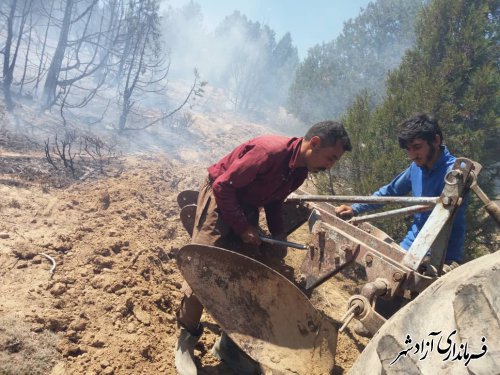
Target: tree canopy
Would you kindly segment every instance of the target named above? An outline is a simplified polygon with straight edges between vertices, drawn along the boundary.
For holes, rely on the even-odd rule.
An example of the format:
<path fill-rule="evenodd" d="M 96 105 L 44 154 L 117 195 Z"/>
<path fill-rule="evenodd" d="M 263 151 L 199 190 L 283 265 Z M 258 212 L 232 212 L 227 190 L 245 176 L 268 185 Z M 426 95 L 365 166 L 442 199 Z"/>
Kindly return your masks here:
<path fill-rule="evenodd" d="M 353 102 L 356 95 L 365 89 L 373 93 L 375 100 L 380 101 L 384 93 L 384 81 L 388 70 L 397 67 L 404 52 L 413 45 L 415 40 L 414 25 L 415 19 L 425 0 L 380 0 L 369 4 L 358 17 L 345 23 L 342 34 L 331 42 L 318 45 L 310 49 L 306 58 L 299 66 L 289 92 L 288 110 L 304 121 L 310 123 L 329 118 L 339 118 Z"/>
<path fill-rule="evenodd" d="M 398 123 L 418 112 L 428 112 L 436 116 L 443 130 L 445 142 L 454 155 L 466 157 L 479 162 L 486 168 L 480 183 L 484 190 L 492 195 L 492 179 L 499 174 L 493 165 L 498 162 L 499 136 L 499 100 L 500 74 L 498 69 L 499 1 L 477 0 L 435 0 L 423 9 L 416 23 L 416 46 L 406 53 L 399 67 L 389 74 L 387 80 L 387 93 L 382 103 L 376 106 L 371 95 L 366 93 L 357 97 L 354 104 L 350 106 L 344 119 L 352 138 L 354 150 L 352 158 L 348 161 L 352 167 L 351 183 L 355 186 L 358 193 L 369 194 L 388 182 L 399 172 L 408 165 L 408 161 L 397 145 L 396 134 Z M 482 204 L 473 197 L 468 210 L 468 241 L 469 257 L 482 245 L 492 246 L 492 220 L 484 220 L 479 209 Z"/>

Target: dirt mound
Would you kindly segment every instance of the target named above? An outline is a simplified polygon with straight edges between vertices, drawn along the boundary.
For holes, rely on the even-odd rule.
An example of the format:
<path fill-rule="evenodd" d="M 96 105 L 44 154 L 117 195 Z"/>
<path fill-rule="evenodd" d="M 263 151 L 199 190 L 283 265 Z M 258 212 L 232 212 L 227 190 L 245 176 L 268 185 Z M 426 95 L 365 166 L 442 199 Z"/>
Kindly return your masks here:
<path fill-rule="evenodd" d="M 175 264 L 176 251 L 190 241 L 178 218 L 177 194 L 184 189 L 196 189 L 205 175 L 204 168 L 177 164 L 162 156 L 136 156 L 123 159 L 123 172 L 112 177 L 76 182 L 55 188 L 48 183 L 42 184 L 51 172 L 42 168 L 43 155 L 28 152 L 20 153 L 1 146 L 0 194 L 0 348 L 0 373 L 67 374 L 175 374 L 173 350 L 177 334 L 175 310 L 180 300 L 182 278 Z M 346 302 L 355 285 L 351 280 L 340 277 L 325 284 L 313 294 L 313 303 L 334 319 L 339 319 L 345 309 Z M 205 314 L 206 330 L 194 353 L 204 374 L 231 374 L 229 370 L 209 353 L 220 331 L 219 327 Z M 336 374 L 350 366 L 366 343 L 348 330 L 339 336 Z M 297 268 L 304 253 L 291 250 L 286 262 Z M 306 228 L 302 228 L 290 239 L 304 243 L 308 236 Z M 41 174 L 34 178 L 28 167 L 38 170 Z"/>

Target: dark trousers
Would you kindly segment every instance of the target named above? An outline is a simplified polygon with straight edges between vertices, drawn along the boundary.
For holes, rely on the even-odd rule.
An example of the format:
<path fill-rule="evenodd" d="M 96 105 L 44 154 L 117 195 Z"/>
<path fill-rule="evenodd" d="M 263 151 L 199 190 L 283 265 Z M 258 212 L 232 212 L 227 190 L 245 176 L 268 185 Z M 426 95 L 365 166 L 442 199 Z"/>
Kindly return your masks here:
<path fill-rule="evenodd" d="M 198 199 L 192 238 L 192 243 L 214 246 L 223 248 L 241 253 L 248 256 L 252 256 L 257 250 L 255 247 L 242 244 L 239 238 L 222 219 L 218 210 L 210 181 L 207 179 L 200 189 Z M 199 325 L 203 311 L 202 305 L 185 280 L 182 289 L 184 296 L 180 306 L 177 312 L 177 317 L 178 323 L 189 331 L 194 334 L 199 331 Z M 258 226 L 258 209 L 245 209 L 246 217 L 252 225 Z"/>

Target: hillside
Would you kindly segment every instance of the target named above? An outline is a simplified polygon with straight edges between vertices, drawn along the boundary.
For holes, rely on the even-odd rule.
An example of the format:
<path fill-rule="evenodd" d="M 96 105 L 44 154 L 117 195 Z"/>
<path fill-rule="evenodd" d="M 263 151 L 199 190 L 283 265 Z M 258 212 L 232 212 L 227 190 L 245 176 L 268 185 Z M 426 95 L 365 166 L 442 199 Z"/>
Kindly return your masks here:
<path fill-rule="evenodd" d="M 176 252 L 190 241 L 178 217 L 177 194 L 184 189 L 196 189 L 203 178 L 207 164 L 240 142 L 260 133 L 273 132 L 265 127 L 241 121 L 230 123 L 224 116 L 200 117 L 189 131 L 198 136 L 188 143 L 183 136 L 173 140 L 171 148 L 143 147 L 143 152 L 123 155 L 106 165 L 106 175 L 89 173 L 76 180 L 63 170 L 55 170 L 47 161 L 43 149 L 43 138 L 35 139 L 25 132 L 15 131 L 9 116 L 2 114 L 0 128 L 0 268 L 2 282 L 0 288 L 0 373 L 11 374 L 174 374 L 173 353 L 177 332 L 174 311 L 180 300 L 182 279 L 175 262 Z M 314 304 L 337 321 L 344 312 L 347 301 L 356 284 L 342 275 L 315 290 L 312 300 Z M 203 374 L 231 374 L 229 370 L 209 353 L 220 331 L 219 326 L 206 314 L 202 318 L 207 328 L 195 351 Z M 347 329 L 339 338 L 336 373 L 341 375 L 351 364 L 367 342 Z M 303 254 L 299 251 L 290 251 L 285 263 L 291 267 L 299 267 Z M 301 228 L 291 240 L 307 242 L 307 229 Z M 26 118 L 42 121 L 25 109 Z"/>

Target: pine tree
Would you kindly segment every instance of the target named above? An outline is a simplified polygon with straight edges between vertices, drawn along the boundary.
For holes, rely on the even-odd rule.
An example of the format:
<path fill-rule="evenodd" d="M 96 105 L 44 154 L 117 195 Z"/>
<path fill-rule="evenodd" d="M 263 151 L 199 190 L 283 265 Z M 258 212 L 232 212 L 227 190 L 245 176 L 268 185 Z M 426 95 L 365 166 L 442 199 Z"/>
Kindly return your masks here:
<path fill-rule="evenodd" d="M 366 139 L 364 148 L 358 151 L 364 155 L 359 157 L 364 171 L 362 187 L 363 193 L 369 190 L 373 191 L 385 184 L 408 163 L 396 142 L 396 124 L 417 112 L 429 112 L 435 115 L 443 129 L 445 141 L 453 155 L 467 157 L 481 163 L 487 169 L 479 183 L 491 196 L 492 190 L 493 164 L 498 161 L 499 137 L 499 101 L 500 73 L 498 69 L 499 1 L 477 0 L 435 0 L 424 9 L 417 22 L 417 42 L 415 48 L 407 52 L 400 66 L 388 75 L 385 101 L 371 113 L 369 126 L 365 129 Z M 473 258 L 481 249 L 498 250 L 498 244 L 493 241 L 493 221 L 480 216 L 480 202 L 474 197 L 469 204 L 466 255 Z M 360 125 L 354 124 L 366 109 L 355 105 L 349 108 L 347 119 L 348 128 Z"/>
<path fill-rule="evenodd" d="M 414 45 L 415 40 L 414 27 L 415 18 L 425 1 L 405 0 L 379 0 L 368 5 L 358 17 L 345 23 L 342 34 L 333 41 L 316 46 L 310 49 L 306 58 L 299 67 L 289 93 L 288 110 L 305 122 L 313 122 L 331 118 L 339 118 L 353 102 L 357 94 L 366 89 L 373 93 L 374 100 L 380 102 L 384 94 L 384 81 L 388 70 L 397 67 L 406 49 Z"/>

